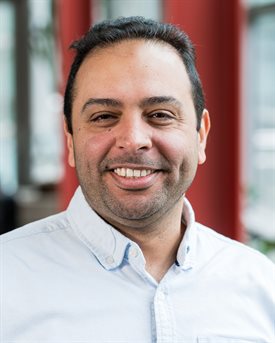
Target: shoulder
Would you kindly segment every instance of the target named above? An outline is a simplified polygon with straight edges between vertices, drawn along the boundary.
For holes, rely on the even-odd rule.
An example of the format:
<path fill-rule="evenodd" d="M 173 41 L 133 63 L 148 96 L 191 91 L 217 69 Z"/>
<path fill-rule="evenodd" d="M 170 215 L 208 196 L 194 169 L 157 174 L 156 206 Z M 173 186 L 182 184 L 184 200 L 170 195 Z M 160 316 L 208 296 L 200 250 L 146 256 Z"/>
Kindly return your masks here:
<path fill-rule="evenodd" d="M 275 264 L 263 254 L 256 250 L 246 245 L 245 244 L 229 238 L 201 224 L 197 223 L 198 241 L 198 249 L 202 249 L 211 258 L 218 257 L 224 264 L 228 264 L 231 268 L 237 270 L 235 271 L 250 270 L 254 273 L 258 273 L 257 272 L 266 274 L 268 271 L 271 278 L 273 277 L 275 282 Z"/>
<path fill-rule="evenodd" d="M 1 246 L 1 256 L 0 256 L 2 268 L 4 274 L 7 281 L 14 275 L 20 275 L 23 279 L 30 271 L 35 270 L 39 271 L 43 267 L 50 266 L 54 260 L 56 264 L 62 257 L 65 251 L 69 249 L 71 242 L 74 238 L 71 227 L 67 218 L 66 213 L 63 212 L 56 215 L 51 216 L 31 223 L 0 236 Z"/>
<path fill-rule="evenodd" d="M 69 225 L 65 212 L 62 212 L 55 215 L 50 216 L 40 220 L 30 223 L 19 228 L 13 230 L 0 236 L 1 245 L 4 246 L 10 245 L 29 240 L 35 239 L 35 237 L 47 236 L 48 234 L 53 233 L 60 231 L 66 230 Z"/>
<path fill-rule="evenodd" d="M 197 228 L 197 265 L 202 275 L 206 275 L 206 279 L 214 280 L 215 284 L 224 289 L 228 289 L 228 294 L 241 294 L 246 298 L 257 302 L 261 308 L 265 304 L 270 304 L 266 307 L 274 312 L 275 300 L 275 293 L 274 289 L 275 279 L 275 266 L 273 262 L 260 252 L 249 247 L 244 244 L 224 236 L 198 223 Z"/>

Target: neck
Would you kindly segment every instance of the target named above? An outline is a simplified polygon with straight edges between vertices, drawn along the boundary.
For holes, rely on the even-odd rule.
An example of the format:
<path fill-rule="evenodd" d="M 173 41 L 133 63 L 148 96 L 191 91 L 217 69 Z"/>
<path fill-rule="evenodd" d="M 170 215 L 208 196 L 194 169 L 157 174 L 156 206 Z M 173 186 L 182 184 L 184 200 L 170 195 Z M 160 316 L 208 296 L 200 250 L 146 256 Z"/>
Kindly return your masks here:
<path fill-rule="evenodd" d="M 138 244 L 143 252 L 146 262 L 146 270 L 159 282 L 163 277 L 171 266 L 172 266 L 176 259 L 178 249 L 185 231 L 185 227 L 181 220 L 182 215 L 183 201 L 180 201 L 175 207 L 159 220 L 148 226 L 142 228 L 140 227 L 135 229 L 123 226 L 118 228 L 123 234 Z"/>
<path fill-rule="evenodd" d="M 142 250 L 146 260 L 146 268 L 147 272 L 153 276 L 158 283 L 167 272 L 170 267 L 175 263 L 179 246 L 182 240 L 183 235 L 185 230 L 185 227 L 179 223 L 176 228 L 174 226 L 174 232 L 171 230 L 163 232 L 157 236 L 138 243 Z"/>

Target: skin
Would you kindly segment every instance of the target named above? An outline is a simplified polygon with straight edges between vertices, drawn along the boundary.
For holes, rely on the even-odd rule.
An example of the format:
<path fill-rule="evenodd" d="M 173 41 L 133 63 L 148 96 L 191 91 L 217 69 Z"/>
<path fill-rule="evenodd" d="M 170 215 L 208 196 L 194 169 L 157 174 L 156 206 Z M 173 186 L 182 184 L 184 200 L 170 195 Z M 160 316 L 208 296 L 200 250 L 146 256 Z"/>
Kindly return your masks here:
<path fill-rule="evenodd" d="M 73 135 L 69 133 L 65 125 L 69 155 L 69 164 L 76 169 L 79 181 L 86 199 L 92 208 L 104 219 L 130 238 L 138 243 L 144 253 L 147 270 L 158 282 L 175 261 L 177 250 L 185 230 L 181 222 L 183 196 L 193 181 L 198 165 L 204 163 L 206 140 L 210 125 L 208 112 L 204 109 L 200 132 L 196 130 L 197 121 L 191 93 L 191 85 L 184 64 L 174 49 L 167 44 L 140 40 L 131 40 L 98 49 L 86 57 L 77 74 L 72 116 Z M 143 170 L 149 170 L 152 174 L 143 177 L 133 178 L 126 178 L 115 173 L 116 168 Z"/>

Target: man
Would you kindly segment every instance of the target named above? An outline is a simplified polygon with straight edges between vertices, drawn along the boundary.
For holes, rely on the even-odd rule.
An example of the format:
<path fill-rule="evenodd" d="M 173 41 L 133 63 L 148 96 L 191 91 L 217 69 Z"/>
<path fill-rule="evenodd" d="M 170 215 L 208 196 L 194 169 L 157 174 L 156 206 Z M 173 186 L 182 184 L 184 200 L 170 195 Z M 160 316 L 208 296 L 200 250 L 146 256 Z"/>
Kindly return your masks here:
<path fill-rule="evenodd" d="M 193 211 L 184 195 L 194 179 L 198 165 L 204 163 L 206 141 L 210 126 L 209 115 L 205 108 L 201 84 L 194 63 L 194 51 L 188 37 L 176 27 L 137 17 L 131 17 L 96 24 L 83 38 L 73 44 L 76 54 L 68 80 L 64 103 L 65 123 L 70 165 L 76 168 L 80 186 L 65 212 L 28 225 L 2 237 L 2 342 L 213 342 L 217 343 L 274 342 L 274 266 L 264 256 L 195 222 Z"/>

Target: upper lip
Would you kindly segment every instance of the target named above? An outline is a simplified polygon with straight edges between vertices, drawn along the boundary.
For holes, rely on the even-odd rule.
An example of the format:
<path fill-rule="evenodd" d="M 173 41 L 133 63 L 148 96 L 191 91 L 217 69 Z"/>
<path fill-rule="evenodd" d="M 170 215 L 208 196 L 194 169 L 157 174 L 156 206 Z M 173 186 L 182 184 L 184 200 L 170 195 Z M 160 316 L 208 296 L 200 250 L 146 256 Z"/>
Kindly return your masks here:
<path fill-rule="evenodd" d="M 117 164 L 115 165 L 109 166 L 108 169 L 109 170 L 111 171 L 117 169 L 117 168 L 121 168 L 137 170 L 147 170 L 154 171 L 161 170 L 157 168 L 153 168 L 152 166 L 139 165 L 135 164 Z"/>

